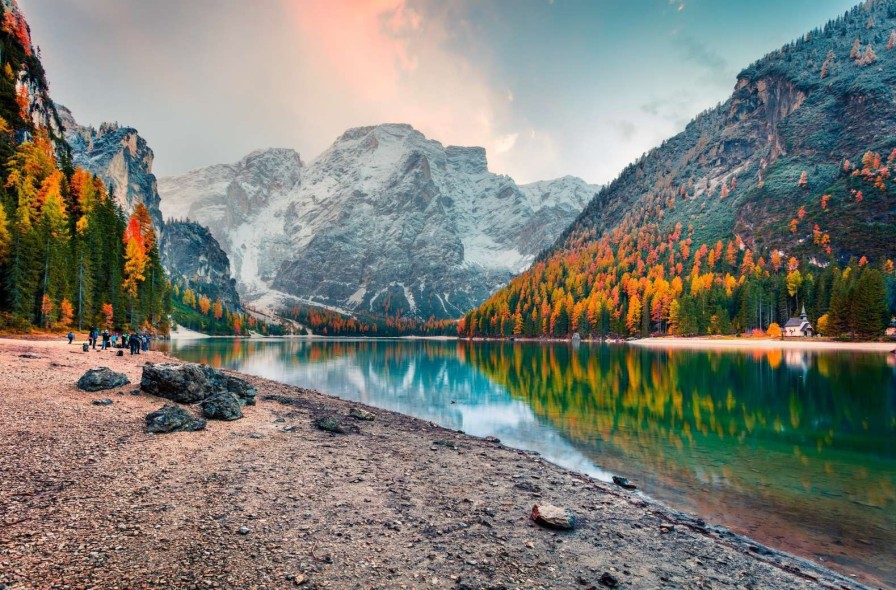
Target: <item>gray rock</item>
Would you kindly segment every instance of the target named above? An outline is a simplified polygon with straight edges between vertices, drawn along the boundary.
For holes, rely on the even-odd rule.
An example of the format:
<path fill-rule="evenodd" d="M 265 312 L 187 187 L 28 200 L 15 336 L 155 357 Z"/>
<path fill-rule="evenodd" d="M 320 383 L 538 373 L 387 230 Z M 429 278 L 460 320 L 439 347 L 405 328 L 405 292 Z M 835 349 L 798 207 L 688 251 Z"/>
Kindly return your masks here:
<path fill-rule="evenodd" d="M 182 403 L 193 403 L 204 399 L 219 390 L 212 390 L 208 380 L 208 376 L 203 366 L 191 363 L 179 363 L 168 362 L 156 364 L 148 363 L 144 366 L 141 381 L 141 390 L 146 393 Z"/>
<path fill-rule="evenodd" d="M 531 520 L 544 527 L 560 530 L 573 530 L 575 527 L 575 516 L 567 509 L 548 504 L 544 504 L 533 506 L 530 516 Z"/>
<path fill-rule="evenodd" d="M 242 414 L 240 400 L 235 394 L 228 392 L 219 392 L 207 398 L 200 403 L 204 418 L 230 421 L 242 418 Z"/>
<path fill-rule="evenodd" d="M 250 531 L 250 529 L 246 526 L 244 525 L 239 528 L 237 532 L 241 535 L 248 535 Z"/>
<path fill-rule="evenodd" d="M 330 432 L 342 434 L 346 433 L 346 431 L 343 427 L 338 417 L 330 415 L 317 418 L 314 422 L 314 424 L 318 429 Z"/>
<path fill-rule="evenodd" d="M 127 376 L 121 373 L 117 373 L 106 367 L 91 368 L 78 380 L 77 387 L 82 390 L 92 392 L 104 390 L 122 386 L 130 382 Z"/>
<path fill-rule="evenodd" d="M 352 407 L 349 411 L 348 415 L 352 418 L 360 420 L 369 421 L 374 421 L 376 416 L 373 413 L 357 407 Z"/>
<path fill-rule="evenodd" d="M 241 404 L 254 405 L 257 392 L 254 387 L 244 380 L 229 375 L 205 365 L 190 363 L 165 362 L 156 364 L 148 363 L 144 366 L 141 382 L 141 389 L 146 393 L 182 403 L 195 403 L 220 393 L 230 393 L 236 396 Z"/>
<path fill-rule="evenodd" d="M 617 578 L 608 572 L 604 572 L 601 576 L 599 580 L 600 584 L 606 587 L 610 588 L 614 588 L 618 587 L 618 582 Z"/>
<path fill-rule="evenodd" d="M 106 398 L 104 399 L 97 399 L 92 401 L 93 406 L 94 405 L 101 406 L 108 406 L 113 404 L 113 400 Z"/>
<path fill-rule="evenodd" d="M 151 413 L 146 416 L 146 433 L 166 433 L 180 431 L 193 431 L 205 429 L 206 423 L 204 419 L 198 418 L 182 407 L 166 404 L 161 408 Z"/>
<path fill-rule="evenodd" d="M 35 353 L 25 353 L 18 356 L 21 358 L 30 359 L 39 359 L 44 358 L 40 355 Z"/>
<path fill-rule="evenodd" d="M 633 490 L 638 489 L 636 485 L 630 483 L 625 477 L 617 476 L 613 476 L 612 481 L 618 486 L 628 490 Z"/>
<path fill-rule="evenodd" d="M 244 405 L 255 405 L 256 401 L 257 391 L 254 386 L 242 379 L 221 373 L 225 380 L 225 386 L 228 391 L 236 395 Z"/>

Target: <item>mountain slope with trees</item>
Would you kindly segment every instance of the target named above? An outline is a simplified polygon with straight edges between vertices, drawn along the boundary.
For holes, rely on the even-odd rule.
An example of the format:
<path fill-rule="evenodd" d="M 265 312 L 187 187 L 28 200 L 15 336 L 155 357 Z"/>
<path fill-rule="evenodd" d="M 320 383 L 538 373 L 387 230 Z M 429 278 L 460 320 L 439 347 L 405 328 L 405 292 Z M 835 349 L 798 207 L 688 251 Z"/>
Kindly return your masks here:
<path fill-rule="evenodd" d="M 784 322 L 804 305 L 829 335 L 877 336 L 896 307 L 892 258 L 896 257 L 896 192 L 891 181 L 896 168 L 896 1 L 868 1 L 742 70 L 730 100 L 697 116 L 684 130 L 632 164 L 596 196 L 556 243 L 526 272 L 463 320 L 461 334 L 499 336 L 521 335 L 540 336 L 671 333 L 729 333 L 765 329 Z"/>
<path fill-rule="evenodd" d="M 84 328 L 93 325 L 111 328 L 168 331 L 168 280 L 161 266 L 156 237 L 148 209 L 140 205 L 127 217 L 101 180 L 84 169 L 73 167 L 70 148 L 62 135 L 60 117 L 49 95 L 43 68 L 31 43 L 28 25 L 15 2 L 4 2 L 0 42 L 3 69 L 0 73 L 0 159 L 3 163 L 0 179 L 0 329 L 25 330 L 35 327 L 50 329 Z"/>

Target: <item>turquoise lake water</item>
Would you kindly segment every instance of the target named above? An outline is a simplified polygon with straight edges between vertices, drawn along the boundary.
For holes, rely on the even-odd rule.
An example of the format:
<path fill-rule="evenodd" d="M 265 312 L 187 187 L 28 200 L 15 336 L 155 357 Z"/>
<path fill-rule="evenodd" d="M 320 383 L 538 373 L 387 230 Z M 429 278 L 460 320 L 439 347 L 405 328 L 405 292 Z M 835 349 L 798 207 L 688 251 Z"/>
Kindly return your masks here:
<path fill-rule="evenodd" d="M 896 359 L 892 354 L 783 350 L 650 350 L 631 346 L 412 340 L 262 339 L 176 340 L 169 345 L 172 354 L 182 359 L 240 371 L 419 417 L 476 436 L 496 436 L 509 446 L 537 451 L 552 462 L 608 481 L 613 474 L 624 475 L 655 499 L 778 548 L 818 561 L 870 583 L 896 587 Z"/>

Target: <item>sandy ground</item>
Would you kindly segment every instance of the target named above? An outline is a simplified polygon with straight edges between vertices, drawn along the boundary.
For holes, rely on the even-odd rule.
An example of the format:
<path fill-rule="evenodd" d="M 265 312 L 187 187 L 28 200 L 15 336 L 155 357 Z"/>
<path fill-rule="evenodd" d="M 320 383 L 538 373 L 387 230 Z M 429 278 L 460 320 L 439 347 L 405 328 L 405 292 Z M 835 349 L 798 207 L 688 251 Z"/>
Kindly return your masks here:
<path fill-rule="evenodd" d="M 896 351 L 896 342 L 841 342 L 813 339 L 771 339 L 692 337 L 687 338 L 675 337 L 658 337 L 634 340 L 627 343 L 637 346 L 657 348 L 729 349 L 744 349 L 748 350 L 765 349 L 831 350 L 849 351 L 886 352 Z"/>
<path fill-rule="evenodd" d="M 162 405 L 161 399 L 134 393 L 135 385 L 93 394 L 77 391 L 75 381 L 89 367 L 104 365 L 125 373 L 137 384 L 143 362 L 163 360 L 162 353 L 121 357 L 54 342 L 0 340 L 0 589 L 59 588 L 604 588 L 612 575 L 620 588 L 862 588 L 860 584 L 809 562 L 771 551 L 753 542 L 664 508 L 637 494 L 552 466 L 538 457 L 402 415 L 374 409 L 375 422 L 356 422 L 357 432 L 340 436 L 314 429 L 313 418 L 327 412 L 344 415 L 353 404 L 310 391 L 247 376 L 259 389 L 259 402 L 235 422 L 210 422 L 205 431 L 155 435 L 143 433 L 144 416 Z M 527 517 L 536 502 L 568 507 L 578 518 L 577 530 L 560 533 L 537 526 Z M 102 397 L 114 400 L 110 407 L 91 404 Z"/>
<path fill-rule="evenodd" d="M 206 339 L 211 337 L 208 335 L 182 326 L 178 326 L 170 331 L 170 338 L 173 339 L 187 340 L 196 339 Z"/>

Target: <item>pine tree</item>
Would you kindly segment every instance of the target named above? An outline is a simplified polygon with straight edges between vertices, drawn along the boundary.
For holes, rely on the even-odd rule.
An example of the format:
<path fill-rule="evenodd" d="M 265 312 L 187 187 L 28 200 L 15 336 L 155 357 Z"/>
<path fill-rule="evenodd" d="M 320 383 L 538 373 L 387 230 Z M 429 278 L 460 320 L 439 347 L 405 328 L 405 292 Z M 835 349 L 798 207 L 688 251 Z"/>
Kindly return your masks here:
<path fill-rule="evenodd" d="M 852 292 L 852 304 L 850 308 L 850 324 L 855 335 L 860 338 L 878 338 L 884 333 L 888 314 L 886 302 L 886 289 L 883 276 L 878 270 L 865 267 Z"/>
<path fill-rule="evenodd" d="M 0 202 L 0 264 L 6 261 L 11 252 L 12 244 L 12 238 L 9 229 L 9 223 L 5 208 L 2 202 Z"/>

